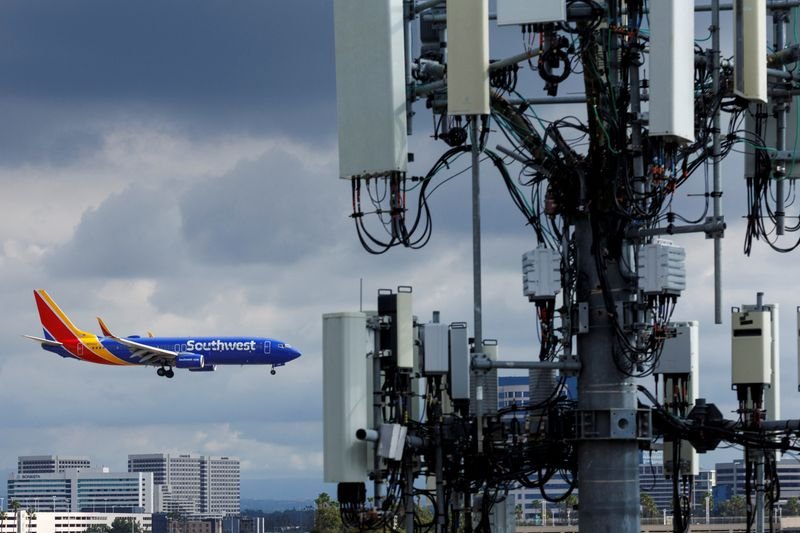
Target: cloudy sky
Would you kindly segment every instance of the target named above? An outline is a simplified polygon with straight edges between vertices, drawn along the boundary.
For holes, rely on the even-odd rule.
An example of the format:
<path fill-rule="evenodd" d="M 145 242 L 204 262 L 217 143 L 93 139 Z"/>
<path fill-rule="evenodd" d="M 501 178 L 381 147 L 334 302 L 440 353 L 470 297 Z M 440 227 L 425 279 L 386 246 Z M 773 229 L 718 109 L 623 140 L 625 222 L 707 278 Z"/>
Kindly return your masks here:
<path fill-rule="evenodd" d="M 322 489 L 321 314 L 359 308 L 359 278 L 364 280 L 365 307 L 372 306 L 377 289 L 413 285 L 415 313 L 423 318 L 440 309 L 444 321 L 471 321 L 471 247 L 468 172 L 453 180 L 433 195 L 434 236 L 422 251 L 397 250 L 378 258 L 362 252 L 349 218 L 349 186 L 338 179 L 337 162 L 332 8 L 329 0 L 255 1 L 141 0 L 137 2 L 6 0 L 0 4 L 0 296 L 6 316 L 0 324 L 0 470 L 12 471 L 20 454 L 74 454 L 90 456 L 96 465 L 124 471 L 128 453 L 173 452 L 240 456 L 245 497 L 313 497 Z M 742 256 L 743 179 L 739 160 L 726 165 L 726 212 L 731 228 L 725 241 L 725 324 L 713 327 L 711 246 L 701 237 L 679 239 L 689 250 L 690 291 L 681 301 L 674 318 L 701 320 L 702 392 L 730 412 L 734 398 L 729 388 L 729 306 L 753 302 L 759 289 L 782 308 L 784 417 L 798 411 L 795 308 L 800 303 L 794 272 L 796 257 L 776 255 L 758 244 L 752 258 Z M 174 380 L 159 379 L 152 368 L 119 369 L 59 359 L 19 336 L 41 332 L 31 292 L 45 287 L 79 327 L 95 331 L 98 314 L 119 334 L 253 334 L 282 338 L 302 349 L 304 356 L 271 376 L 267 368 L 224 368 L 213 374 L 178 372 Z M 521 295 L 520 255 L 535 245 L 495 175 L 487 167 L 484 180 L 484 333 L 499 340 L 502 358 L 526 359 L 537 353 L 534 310 Z M 421 175 L 444 148 L 430 139 L 430 115 L 419 105 L 412 147 L 418 158 L 411 171 Z M 518 29 L 493 30 L 493 58 L 519 52 Z M 579 107 L 541 109 L 540 115 L 552 118 L 582 111 Z M 526 83 L 539 92 L 542 82 L 528 71 Z M 703 458 L 705 466 L 732 455 Z"/>

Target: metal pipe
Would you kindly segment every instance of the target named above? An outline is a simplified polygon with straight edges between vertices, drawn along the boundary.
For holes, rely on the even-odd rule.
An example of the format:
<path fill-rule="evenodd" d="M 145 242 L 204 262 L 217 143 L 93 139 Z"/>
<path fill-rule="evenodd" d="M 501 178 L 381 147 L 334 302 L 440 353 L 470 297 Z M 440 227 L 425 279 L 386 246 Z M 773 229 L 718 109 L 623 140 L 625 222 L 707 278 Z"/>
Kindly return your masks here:
<path fill-rule="evenodd" d="M 722 198 L 720 167 L 721 161 L 720 116 L 721 110 L 717 106 L 713 118 L 713 147 L 712 151 L 713 183 L 712 199 L 713 211 L 713 222 L 723 222 L 721 196 Z M 711 8 L 712 14 L 711 32 L 712 36 L 712 86 L 713 94 L 717 95 L 720 90 L 720 0 L 712 0 Z M 722 324 L 722 250 L 721 235 L 717 233 L 714 237 L 714 315 L 716 324 Z"/>
<path fill-rule="evenodd" d="M 767 2 L 767 8 L 771 9 L 788 8 L 800 6 L 800 0 L 773 0 Z M 695 6 L 695 12 L 714 12 L 714 0 L 712 0 L 712 5 L 707 5 Z M 733 4 L 721 4 L 717 9 L 720 11 L 733 11 Z"/>
<path fill-rule="evenodd" d="M 646 237 L 653 236 L 698 233 L 704 233 L 711 234 L 723 232 L 727 226 L 725 222 L 711 222 L 702 224 L 679 226 L 675 226 L 671 224 L 662 228 L 635 228 L 627 230 L 625 236 L 628 238 Z"/>
<path fill-rule="evenodd" d="M 355 432 L 356 439 L 361 441 L 374 442 L 379 442 L 379 432 L 373 429 L 365 428 L 360 428 Z"/>
<path fill-rule="evenodd" d="M 796 62 L 800 59 L 800 44 L 795 44 L 786 48 L 785 45 L 775 53 L 768 56 L 768 66 L 775 67 Z"/>
<path fill-rule="evenodd" d="M 520 63 L 541 54 L 541 50 L 537 48 L 535 49 L 531 49 L 524 52 L 489 64 L 489 70 L 490 72 L 516 64 Z"/>
<path fill-rule="evenodd" d="M 785 225 L 785 204 L 786 198 L 785 165 L 778 165 L 776 172 L 776 185 L 775 194 L 776 206 L 775 213 L 776 235 L 784 235 Z M 787 10 L 776 10 L 772 12 L 773 22 L 774 46 L 775 50 L 783 50 L 786 45 L 786 25 L 788 21 Z M 786 117 L 787 107 L 785 101 L 778 101 L 775 106 L 776 128 L 776 148 L 780 153 L 786 150 Z M 792 79 L 793 75 L 782 68 L 776 72 L 788 75 L 788 79 Z M 768 69 L 768 74 L 772 69 Z"/>
<path fill-rule="evenodd" d="M 524 99 L 517 98 L 507 100 L 509 104 L 518 106 L 524 103 L 532 105 L 566 104 L 584 104 L 587 100 L 585 96 L 573 96 L 551 97 L 534 98 Z"/>
<path fill-rule="evenodd" d="M 478 127 L 479 115 L 472 115 L 470 125 L 470 134 L 472 146 L 471 152 L 472 158 L 472 219 L 473 241 L 473 294 L 474 328 L 473 355 L 476 356 L 482 349 L 483 344 L 482 321 L 481 236 L 480 203 L 480 155 L 481 151 Z M 477 420 L 478 452 L 483 453 L 483 438 L 482 427 L 484 402 L 482 398 L 485 387 L 486 377 L 484 373 L 476 377 L 476 386 L 475 411 Z"/>
<path fill-rule="evenodd" d="M 509 157 L 510 157 L 523 164 L 527 164 L 530 163 L 530 159 L 524 157 L 520 155 L 520 154 L 501 145 L 497 145 L 496 150 L 500 152 Z"/>
<path fill-rule="evenodd" d="M 446 2 L 446 0 L 428 0 L 426 1 L 417 3 L 414 9 L 415 13 L 418 14 L 426 10 L 437 6 Z"/>
<path fill-rule="evenodd" d="M 478 127 L 479 116 L 473 114 L 470 125 L 470 132 L 472 147 L 471 153 L 472 157 L 472 217 L 473 241 L 473 289 L 474 311 L 474 345 L 479 351 L 482 344 L 482 291 L 481 268 L 481 228 L 480 205 L 480 157 L 481 151 Z"/>
<path fill-rule="evenodd" d="M 493 361 L 488 358 L 483 357 L 473 358 L 472 365 L 473 369 L 481 370 L 502 369 L 530 369 L 553 370 L 580 371 L 581 367 L 580 361 Z"/>
<path fill-rule="evenodd" d="M 441 440 L 441 426 L 440 426 L 437 445 L 435 449 L 435 459 L 436 463 L 435 467 L 436 481 L 436 522 L 435 533 L 445 533 L 445 524 L 446 514 L 443 472 L 443 448 Z"/>
<path fill-rule="evenodd" d="M 406 134 L 410 136 L 413 132 L 413 127 L 412 123 L 413 117 L 413 103 L 415 99 L 415 95 L 414 91 L 415 85 L 415 81 L 413 77 L 413 71 L 412 32 L 412 23 L 415 17 L 415 0 L 403 0 L 404 18 L 404 53 L 405 69 L 406 91 L 406 118 L 407 122 L 406 129 Z"/>
<path fill-rule="evenodd" d="M 772 68 L 767 68 L 767 74 L 769 77 L 785 79 L 786 80 L 793 80 L 794 76 L 793 74 L 784 70 Z"/>

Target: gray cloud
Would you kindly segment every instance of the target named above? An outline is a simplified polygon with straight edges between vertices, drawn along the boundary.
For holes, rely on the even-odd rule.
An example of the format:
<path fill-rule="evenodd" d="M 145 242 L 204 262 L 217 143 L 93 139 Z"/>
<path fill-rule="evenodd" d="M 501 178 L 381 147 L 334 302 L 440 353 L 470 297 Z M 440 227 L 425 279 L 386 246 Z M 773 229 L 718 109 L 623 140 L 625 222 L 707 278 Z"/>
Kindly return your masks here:
<path fill-rule="evenodd" d="M 85 212 L 72 240 L 48 255 L 45 261 L 49 270 L 57 275 L 67 275 L 79 277 L 144 277 L 169 274 L 174 271 L 174 265 L 183 258 L 184 251 L 178 238 L 180 227 L 180 215 L 175 205 L 175 198 L 162 190 L 148 189 L 134 186 L 119 194 L 112 195 L 96 209 Z"/>
<path fill-rule="evenodd" d="M 193 255 L 204 263 L 219 264 L 236 264 L 257 262 L 278 265 L 286 265 L 324 249 L 335 241 L 334 210 L 327 208 L 336 197 L 340 203 L 347 197 L 321 180 L 319 174 L 307 170 L 300 158 L 279 150 L 274 150 L 257 161 L 242 163 L 227 176 L 197 185 L 182 198 L 180 205 L 183 216 L 183 234 Z M 329 183 L 336 186 L 336 179 L 331 175 Z"/>
<path fill-rule="evenodd" d="M 14 165 L 29 161 L 61 161 L 76 157 L 84 150 L 98 147 L 95 129 L 111 127 L 120 116 L 130 120 L 170 124 L 189 136 L 204 137 L 234 133 L 280 132 L 284 135 L 326 137 L 335 132 L 332 3 L 321 0 L 282 2 L 241 1 L 236 3 L 181 0 L 167 3 L 154 0 L 118 4 L 94 0 L 63 2 L 11 0 L 0 4 L 0 68 L 5 74 L 0 82 L 4 120 L 0 128 L 0 140 L 7 149 L 0 154 L 0 163 Z"/>

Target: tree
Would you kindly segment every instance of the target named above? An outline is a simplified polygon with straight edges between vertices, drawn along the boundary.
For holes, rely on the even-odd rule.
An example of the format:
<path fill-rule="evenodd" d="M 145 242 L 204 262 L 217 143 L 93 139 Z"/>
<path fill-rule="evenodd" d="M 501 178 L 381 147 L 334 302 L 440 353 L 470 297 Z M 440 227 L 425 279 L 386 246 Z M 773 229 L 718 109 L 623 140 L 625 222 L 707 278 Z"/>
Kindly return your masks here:
<path fill-rule="evenodd" d="M 640 495 L 640 503 L 642 516 L 645 518 L 657 518 L 660 514 L 658 507 L 655 501 L 649 494 L 642 492 Z"/>
<path fill-rule="evenodd" d="M 790 497 L 783 508 L 782 513 L 788 516 L 796 516 L 800 515 L 800 500 L 796 497 Z"/>
<path fill-rule="evenodd" d="M 108 533 L 111 531 L 109 527 L 105 525 L 91 525 L 86 529 L 84 533 Z"/>
<path fill-rule="evenodd" d="M 720 516 L 727 517 L 740 517 L 746 515 L 746 503 L 744 497 L 736 494 L 729 499 L 719 504 L 718 509 Z"/>
<path fill-rule="evenodd" d="M 119 517 L 114 520 L 111 527 L 108 531 L 111 533 L 143 533 L 143 531 L 139 524 L 132 518 L 123 518 Z"/>
<path fill-rule="evenodd" d="M 36 518 L 36 514 L 34 508 L 30 507 L 26 510 L 27 516 L 27 526 L 29 531 L 31 530 L 32 526 L 32 521 Z"/>
<path fill-rule="evenodd" d="M 562 519 L 569 522 L 571 517 L 572 512 L 578 504 L 578 498 L 573 494 L 571 494 L 561 502 Z"/>
<path fill-rule="evenodd" d="M 315 501 L 316 512 L 315 510 L 314 526 L 310 533 L 337 533 L 343 529 L 338 506 L 336 502 L 332 500 L 328 494 L 323 491 Z"/>

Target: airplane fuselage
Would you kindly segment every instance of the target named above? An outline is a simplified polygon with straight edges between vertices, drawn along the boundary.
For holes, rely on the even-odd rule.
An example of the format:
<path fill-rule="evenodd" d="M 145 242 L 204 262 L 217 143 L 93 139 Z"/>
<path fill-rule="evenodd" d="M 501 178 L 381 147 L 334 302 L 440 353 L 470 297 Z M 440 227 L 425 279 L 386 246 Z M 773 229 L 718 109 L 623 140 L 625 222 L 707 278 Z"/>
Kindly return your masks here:
<path fill-rule="evenodd" d="M 127 337 L 139 344 L 159 349 L 175 351 L 180 354 L 176 367 L 199 368 L 211 365 L 264 365 L 281 366 L 297 357 L 299 353 L 287 344 L 275 339 L 263 337 Z M 58 347 L 43 345 L 44 349 L 68 358 L 74 358 L 101 364 L 116 365 L 124 365 L 157 364 L 155 360 L 142 361 L 142 355 L 113 338 L 91 335 L 80 339 L 76 338 L 64 341 L 62 346 Z M 202 364 L 192 365 L 191 355 L 202 356 Z"/>
<path fill-rule="evenodd" d="M 197 371 L 213 371 L 217 365 L 268 365 L 272 367 L 271 374 L 275 374 L 275 368 L 299 357 L 301 353 L 290 345 L 276 339 L 265 337 L 204 336 L 192 337 L 142 337 L 138 336 L 122 337 L 113 334 L 100 317 L 96 318 L 103 334 L 99 336 L 76 327 L 43 288 L 33 292 L 45 337 L 24 336 L 39 343 L 44 350 L 69 358 L 100 364 L 122 366 L 158 366 L 157 375 L 169 378 L 174 377 L 173 367 Z"/>

